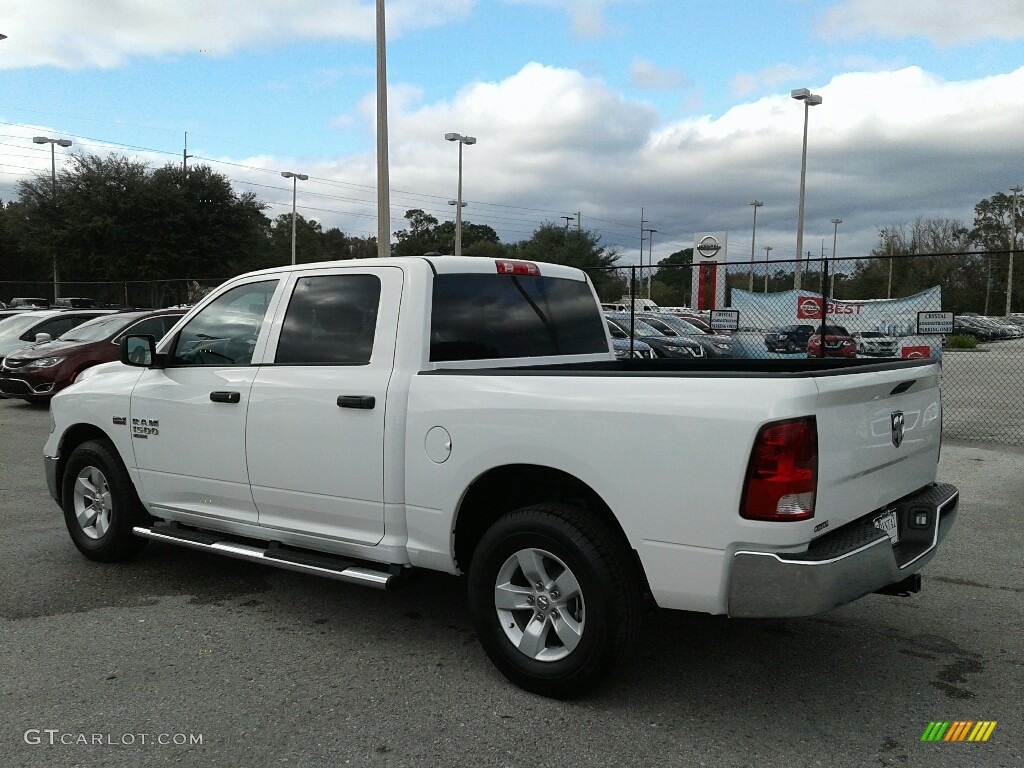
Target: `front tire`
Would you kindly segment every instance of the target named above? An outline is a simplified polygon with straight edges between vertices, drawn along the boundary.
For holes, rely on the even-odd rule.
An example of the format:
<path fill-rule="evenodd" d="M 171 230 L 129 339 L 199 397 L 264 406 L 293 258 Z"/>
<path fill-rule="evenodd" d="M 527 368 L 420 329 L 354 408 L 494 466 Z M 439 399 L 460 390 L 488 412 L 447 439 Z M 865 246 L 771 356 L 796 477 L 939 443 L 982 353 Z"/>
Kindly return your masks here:
<path fill-rule="evenodd" d="M 136 536 L 132 533 L 133 526 L 147 523 L 149 519 L 138 498 L 126 468 L 113 447 L 105 441 L 88 441 L 77 447 L 70 456 L 64 473 L 62 493 L 62 503 L 66 525 L 72 540 L 81 553 L 90 559 L 101 562 L 118 562 L 132 557 L 146 545 L 147 540 Z"/>
<path fill-rule="evenodd" d="M 638 640 L 643 606 L 643 583 L 627 544 L 599 519 L 575 507 L 558 504 L 543 504 L 522 508 L 499 519 L 484 535 L 473 555 L 469 571 L 469 601 L 476 632 L 490 659 L 509 680 L 528 691 L 555 698 L 567 698 L 583 693 L 601 680 Z"/>

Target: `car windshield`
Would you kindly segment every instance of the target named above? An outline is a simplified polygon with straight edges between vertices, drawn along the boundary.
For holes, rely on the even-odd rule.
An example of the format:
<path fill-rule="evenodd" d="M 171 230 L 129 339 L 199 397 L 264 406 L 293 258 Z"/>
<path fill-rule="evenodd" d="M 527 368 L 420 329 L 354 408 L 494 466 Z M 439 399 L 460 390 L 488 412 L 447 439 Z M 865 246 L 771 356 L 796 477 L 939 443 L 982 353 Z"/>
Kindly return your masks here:
<path fill-rule="evenodd" d="M 35 313 L 31 314 L 15 315 L 4 320 L 0 327 L 0 341 L 8 341 L 16 339 L 25 331 L 45 318 Z"/>
<path fill-rule="evenodd" d="M 654 318 L 645 316 L 643 319 L 656 328 L 660 328 L 661 324 L 672 330 L 675 335 L 707 335 L 706 332 L 684 319 L 674 316 L 669 316 Z"/>
<path fill-rule="evenodd" d="M 91 342 L 103 340 L 112 336 L 142 315 L 133 313 L 102 316 L 84 323 L 67 331 L 58 338 L 62 341 L 85 342 Z"/>
<path fill-rule="evenodd" d="M 870 331 L 864 331 L 866 332 L 861 332 L 860 336 L 863 338 L 881 338 L 882 334 L 878 332 Z"/>
<path fill-rule="evenodd" d="M 636 337 L 647 337 L 651 336 L 664 338 L 665 334 L 638 318 L 634 318 L 634 330 Z M 628 336 L 630 324 L 628 316 L 626 318 L 614 316 L 610 319 L 625 332 Z"/>

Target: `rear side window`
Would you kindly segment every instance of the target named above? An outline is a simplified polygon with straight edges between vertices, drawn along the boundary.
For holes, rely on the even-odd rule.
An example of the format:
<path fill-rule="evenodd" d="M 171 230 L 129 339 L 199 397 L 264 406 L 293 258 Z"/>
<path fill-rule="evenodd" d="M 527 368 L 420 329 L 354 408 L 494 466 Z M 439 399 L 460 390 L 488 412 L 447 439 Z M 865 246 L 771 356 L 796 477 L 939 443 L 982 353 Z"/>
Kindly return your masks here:
<path fill-rule="evenodd" d="M 441 361 L 536 357 L 607 352 L 608 348 L 602 316 L 588 284 L 583 281 L 545 277 L 495 274 L 451 274 L 434 277 L 430 361 Z"/>
<path fill-rule="evenodd" d="M 376 275 L 360 274 L 348 274 L 299 278 L 288 306 L 275 358 L 276 364 L 333 364 L 364 365 L 369 363 L 372 352 L 381 291 L 380 279 Z"/>

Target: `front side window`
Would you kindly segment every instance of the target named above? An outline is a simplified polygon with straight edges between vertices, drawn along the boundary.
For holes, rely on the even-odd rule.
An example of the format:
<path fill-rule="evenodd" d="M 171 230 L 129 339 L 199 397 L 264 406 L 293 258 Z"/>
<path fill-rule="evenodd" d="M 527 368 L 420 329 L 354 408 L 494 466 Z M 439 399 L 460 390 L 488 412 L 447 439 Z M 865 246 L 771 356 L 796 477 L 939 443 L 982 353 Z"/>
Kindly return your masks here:
<path fill-rule="evenodd" d="M 343 274 L 299 278 L 297 282 L 286 313 L 275 358 L 275 364 L 298 365 L 364 365 L 369 363 L 372 353 L 382 284 L 377 276 L 365 274 Z"/>
<path fill-rule="evenodd" d="M 277 286 L 277 279 L 240 285 L 226 292 L 205 307 L 184 326 L 179 335 L 171 359 L 171 365 L 229 366 L 250 364 L 258 336 L 271 299 Z"/>

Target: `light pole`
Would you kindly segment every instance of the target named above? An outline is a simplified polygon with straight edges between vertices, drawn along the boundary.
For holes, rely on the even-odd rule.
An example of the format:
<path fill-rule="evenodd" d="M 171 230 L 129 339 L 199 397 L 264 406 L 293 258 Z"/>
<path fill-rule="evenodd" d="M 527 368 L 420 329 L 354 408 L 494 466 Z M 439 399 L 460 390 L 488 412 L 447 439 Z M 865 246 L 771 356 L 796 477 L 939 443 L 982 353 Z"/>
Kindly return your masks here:
<path fill-rule="evenodd" d="M 770 251 L 774 248 L 771 246 L 765 246 L 766 256 L 766 266 L 764 282 L 764 291 L 765 295 L 768 291 L 769 271 L 770 271 L 769 267 Z"/>
<path fill-rule="evenodd" d="M 882 235 L 886 238 L 889 258 L 887 288 L 887 299 L 891 298 L 893 267 L 893 241 L 895 234 L 895 229 L 891 230 L 887 229 L 882 229 Z"/>
<path fill-rule="evenodd" d="M 478 140 L 474 137 L 461 135 L 454 132 L 445 133 L 445 139 L 448 141 L 458 142 L 459 147 L 458 166 L 458 194 L 456 202 L 456 229 L 455 252 L 455 256 L 461 256 L 462 252 L 461 246 L 462 226 L 462 221 L 461 210 L 463 206 L 462 199 L 462 193 L 463 145 L 473 145 Z"/>
<path fill-rule="evenodd" d="M 292 223 L 291 254 L 291 264 L 296 265 L 296 194 L 297 180 L 308 180 L 308 175 L 302 174 L 298 174 L 291 172 L 282 172 L 281 175 L 285 178 L 291 178 L 293 181 L 293 200 Z"/>
<path fill-rule="evenodd" d="M 834 289 L 835 279 L 836 259 L 837 233 L 838 225 L 842 223 L 842 219 L 837 217 L 830 220 L 834 225 L 833 251 L 832 256 L 833 267 L 830 279 L 830 295 L 835 299 Z"/>
<path fill-rule="evenodd" d="M 1011 213 L 1012 233 L 1012 237 L 1008 270 L 1005 313 L 1008 318 L 1011 313 L 1011 300 L 1014 259 L 1017 240 L 1017 194 L 1022 191 L 1021 185 L 1016 185 L 1009 188 L 1009 191 L 1013 192 L 1013 199 Z"/>
<path fill-rule="evenodd" d="M 467 207 L 468 203 L 464 201 L 460 203 L 456 200 L 448 200 L 448 204 L 452 206 L 458 205 L 459 209 Z"/>
<path fill-rule="evenodd" d="M 748 286 L 748 291 L 753 293 L 753 277 L 755 253 L 756 235 L 756 229 L 757 209 L 763 206 L 763 202 L 754 199 L 749 205 L 753 207 L 753 229 L 752 234 L 751 257 Z"/>
<path fill-rule="evenodd" d="M 794 290 L 799 290 L 801 286 L 801 265 L 804 221 L 808 126 L 809 107 L 822 104 L 822 96 L 811 93 L 805 88 L 791 90 L 791 97 L 804 102 L 804 118 L 802 154 L 797 230 L 796 259 L 794 273 Z"/>
<path fill-rule="evenodd" d="M 376 106 L 377 128 L 376 134 L 377 156 L 377 180 L 378 258 L 391 257 L 390 232 L 390 192 L 388 142 L 387 78 L 386 71 L 386 24 L 384 0 L 376 0 Z"/>
<path fill-rule="evenodd" d="M 657 232 L 657 230 L 648 228 L 643 231 L 648 233 L 648 243 L 649 247 L 648 258 L 647 289 L 647 298 L 651 299 L 651 274 L 653 267 L 653 234 Z"/>
<path fill-rule="evenodd" d="M 33 143 L 38 144 L 50 144 L 51 148 L 51 170 L 52 192 L 52 203 L 55 215 L 56 213 L 56 183 L 55 160 L 55 144 L 65 148 L 72 146 L 72 141 L 68 139 L 52 139 L 47 137 L 37 136 L 33 138 Z M 54 300 L 56 301 L 59 297 L 59 278 L 57 262 L 56 246 L 52 256 Z"/>

